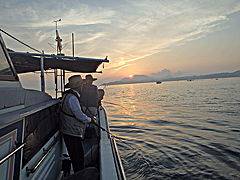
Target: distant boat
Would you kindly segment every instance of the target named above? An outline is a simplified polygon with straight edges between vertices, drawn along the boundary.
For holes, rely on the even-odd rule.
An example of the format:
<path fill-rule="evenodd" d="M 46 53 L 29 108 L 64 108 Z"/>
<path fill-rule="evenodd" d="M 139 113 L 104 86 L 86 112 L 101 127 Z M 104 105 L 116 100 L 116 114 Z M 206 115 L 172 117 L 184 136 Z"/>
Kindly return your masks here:
<path fill-rule="evenodd" d="M 157 81 L 156 84 L 161 84 L 162 82 L 161 81 Z"/>
<path fill-rule="evenodd" d="M 187 81 L 194 81 L 192 79 L 188 79 Z"/>

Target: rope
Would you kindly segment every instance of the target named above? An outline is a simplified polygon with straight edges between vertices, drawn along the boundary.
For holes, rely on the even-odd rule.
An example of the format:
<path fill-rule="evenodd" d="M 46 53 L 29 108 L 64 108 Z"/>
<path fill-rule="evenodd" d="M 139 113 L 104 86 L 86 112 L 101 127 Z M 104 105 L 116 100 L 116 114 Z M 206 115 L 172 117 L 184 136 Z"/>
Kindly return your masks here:
<path fill-rule="evenodd" d="M 38 50 L 23 42 L 12 35 L 8 33 L 0 28 L 1 33 L 2 32 L 13 39 L 22 44 L 35 51 L 39 53 L 43 53 L 42 52 Z"/>

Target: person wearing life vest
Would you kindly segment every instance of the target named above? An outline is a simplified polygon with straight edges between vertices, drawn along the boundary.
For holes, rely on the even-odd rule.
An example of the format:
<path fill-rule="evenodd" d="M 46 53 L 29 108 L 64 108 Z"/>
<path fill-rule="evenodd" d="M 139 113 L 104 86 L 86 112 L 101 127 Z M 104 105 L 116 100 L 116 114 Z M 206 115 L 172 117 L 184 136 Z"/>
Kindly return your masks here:
<path fill-rule="evenodd" d="M 65 91 L 62 99 L 61 106 L 60 119 L 61 117 L 61 131 L 71 160 L 73 167 L 74 172 L 76 172 L 84 168 L 84 153 L 83 146 L 82 142 L 84 138 L 86 126 L 91 122 L 91 118 L 82 112 L 81 108 L 80 99 L 80 95 L 77 91 L 82 88 L 83 82 L 83 81 L 80 75 L 74 75 L 69 78 L 67 83 L 65 87 L 71 89 L 66 91 Z"/>
<path fill-rule="evenodd" d="M 97 86 L 93 84 L 93 80 L 94 81 L 98 79 L 91 77 L 93 76 L 89 74 L 85 76 L 85 81 L 82 87 L 81 92 L 81 96 L 80 100 L 82 107 L 82 111 L 83 109 L 84 113 L 90 117 L 95 117 L 97 116 L 98 100 L 98 90 Z"/>

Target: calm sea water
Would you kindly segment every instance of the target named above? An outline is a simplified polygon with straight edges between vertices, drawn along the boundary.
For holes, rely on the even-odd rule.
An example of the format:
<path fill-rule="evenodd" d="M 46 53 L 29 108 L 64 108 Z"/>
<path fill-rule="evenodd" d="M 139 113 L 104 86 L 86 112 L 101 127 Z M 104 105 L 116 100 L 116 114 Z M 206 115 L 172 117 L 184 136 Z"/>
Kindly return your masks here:
<path fill-rule="evenodd" d="M 111 131 L 120 136 L 126 138 L 125 143 L 118 141 L 118 146 L 127 178 L 128 179 L 240 179 L 240 78 L 229 78 L 231 79 L 207 80 L 201 80 L 189 82 L 185 81 L 177 82 L 168 82 L 160 84 L 147 84 L 125 85 L 110 86 L 105 89 L 106 93 L 104 106 L 106 107 L 110 124 Z M 110 104 L 109 102 L 117 104 L 119 105 Z"/>

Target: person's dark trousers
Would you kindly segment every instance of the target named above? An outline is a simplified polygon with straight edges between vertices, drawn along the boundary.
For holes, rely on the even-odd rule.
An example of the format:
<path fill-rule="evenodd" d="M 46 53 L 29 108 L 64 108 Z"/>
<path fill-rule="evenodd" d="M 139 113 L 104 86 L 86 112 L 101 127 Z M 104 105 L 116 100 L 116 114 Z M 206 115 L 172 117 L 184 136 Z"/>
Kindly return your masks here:
<path fill-rule="evenodd" d="M 63 134 L 63 137 L 69 154 L 73 167 L 73 169 L 75 173 L 83 169 L 84 169 L 84 152 L 82 143 L 82 139 L 79 137 L 77 137 L 69 135 Z"/>

